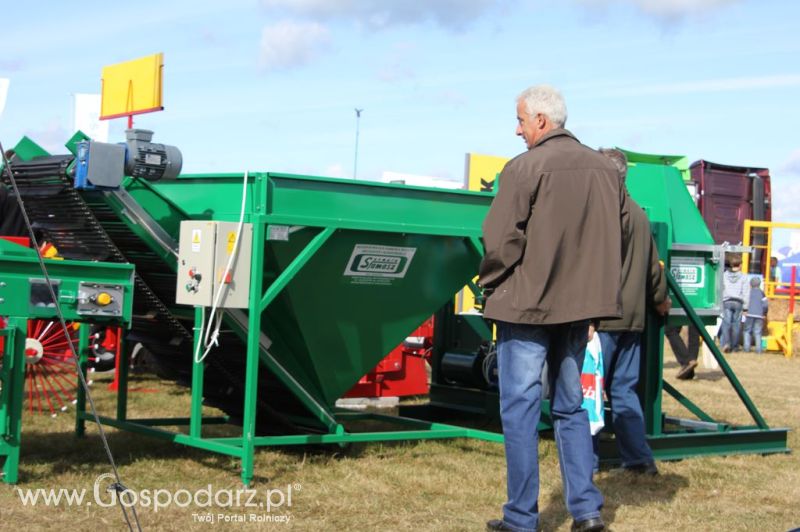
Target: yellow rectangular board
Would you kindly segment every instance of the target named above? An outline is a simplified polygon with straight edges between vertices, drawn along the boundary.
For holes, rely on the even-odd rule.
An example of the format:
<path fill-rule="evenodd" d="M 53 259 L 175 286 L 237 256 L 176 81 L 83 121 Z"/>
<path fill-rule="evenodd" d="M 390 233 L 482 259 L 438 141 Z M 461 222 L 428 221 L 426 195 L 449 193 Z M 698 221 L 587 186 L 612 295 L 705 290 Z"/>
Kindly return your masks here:
<path fill-rule="evenodd" d="M 471 153 L 467 153 L 465 163 L 465 172 L 468 189 L 474 191 L 490 192 L 493 191 L 496 177 L 502 170 L 509 159 L 503 157 Z M 455 306 L 456 313 L 468 313 L 475 312 L 475 299 L 470 289 L 467 286 L 456 295 Z M 477 276 L 473 281 L 477 282 Z"/>
<path fill-rule="evenodd" d="M 100 120 L 109 119 L 163 110 L 162 99 L 162 86 L 163 52 L 152 55 L 104 67 L 102 71 L 102 91 Z"/>
<path fill-rule="evenodd" d="M 504 157 L 472 153 L 468 153 L 466 157 L 466 176 L 469 190 L 477 191 L 492 192 L 496 177 L 502 170 L 509 159 Z"/>

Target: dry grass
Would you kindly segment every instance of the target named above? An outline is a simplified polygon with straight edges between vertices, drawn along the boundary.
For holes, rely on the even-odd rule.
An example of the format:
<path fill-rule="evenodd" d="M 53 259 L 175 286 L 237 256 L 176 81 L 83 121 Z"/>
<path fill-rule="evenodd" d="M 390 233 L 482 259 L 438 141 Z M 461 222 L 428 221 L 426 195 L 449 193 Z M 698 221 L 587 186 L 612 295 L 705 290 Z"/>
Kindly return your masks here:
<path fill-rule="evenodd" d="M 203 514 L 204 508 L 139 509 L 144 530 L 448 530 L 482 530 L 487 519 L 498 517 L 505 494 L 504 454 L 501 445 L 475 441 L 441 441 L 354 445 L 347 447 L 263 449 L 257 453 L 255 488 L 263 502 L 265 490 L 299 484 L 293 492 L 292 506 L 271 513 L 291 516 L 290 524 L 219 523 L 197 523 L 193 514 Z M 601 472 L 597 481 L 607 500 L 602 514 L 612 530 L 788 530 L 800 525 L 800 459 L 797 454 L 698 458 L 659 464 L 662 474 L 655 478 L 642 478 L 616 470 Z M 133 489 L 199 490 L 211 484 L 214 490 L 239 488 L 238 460 L 112 430 L 109 439 L 125 483 Z M 72 436 L 73 420 L 66 414 L 55 419 L 26 415 L 23 430 L 24 445 L 19 488 L 92 488 L 96 476 L 109 471 L 95 428 L 91 427 L 85 440 Z M 778 356 L 734 353 L 728 359 L 770 425 L 791 427 L 789 447 L 798 448 L 797 428 L 800 423 L 800 359 L 788 360 Z M 0 484 L 0 529 L 44 530 L 58 527 L 76 531 L 125 529 L 119 509 L 115 508 L 23 506 L 14 488 Z M 701 370 L 695 381 L 670 381 L 707 411 L 731 422 L 749 423 L 748 416 L 720 372 Z M 556 452 L 552 441 L 544 439 L 539 450 L 542 457 L 540 505 L 544 530 L 568 530 L 571 522 L 563 504 Z M 133 393 L 131 415 L 185 415 L 188 410 L 188 394 L 169 383 L 147 379 L 136 385 L 159 389 L 159 393 Z M 95 391 L 101 410 L 111 414 L 113 402 L 100 382 Z M 671 414 L 685 414 L 671 399 L 665 398 L 665 410 Z M 215 514 L 243 515 L 242 510 L 214 509 Z M 665 370 L 669 379 L 677 367 L 669 361 Z"/>

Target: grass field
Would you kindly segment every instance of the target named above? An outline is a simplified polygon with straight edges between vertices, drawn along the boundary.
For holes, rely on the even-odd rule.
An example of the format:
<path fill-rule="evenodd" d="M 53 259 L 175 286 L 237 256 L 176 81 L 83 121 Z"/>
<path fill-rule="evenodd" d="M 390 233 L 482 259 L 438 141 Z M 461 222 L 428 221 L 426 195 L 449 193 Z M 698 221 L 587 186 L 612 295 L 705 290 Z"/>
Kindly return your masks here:
<path fill-rule="evenodd" d="M 168 508 L 139 507 L 138 514 L 144 530 L 483 530 L 486 519 L 499 517 L 505 497 L 505 466 L 502 446 L 486 442 L 455 440 L 333 447 L 264 449 L 256 455 L 255 503 L 284 498 L 284 505 L 266 513 L 264 508 L 218 507 L 187 505 L 185 497 Z M 734 530 L 785 531 L 800 526 L 800 458 L 794 453 L 785 455 L 712 457 L 658 463 L 662 475 L 648 479 L 617 470 L 601 471 L 596 481 L 607 499 L 602 516 L 612 531 Z M 25 414 L 23 429 L 23 447 L 19 488 L 86 489 L 87 498 L 83 505 L 23 505 L 16 487 L 0 484 L 0 530 L 121 530 L 126 528 L 119 507 L 104 508 L 93 502 L 95 478 L 110 471 L 95 427 L 89 427 L 87 437 L 78 440 L 72 433 L 74 421 L 67 413 L 55 418 Z M 134 490 L 212 490 L 224 506 L 228 502 L 225 490 L 240 490 L 238 460 L 126 433 L 109 430 L 109 441 L 125 484 Z M 800 359 L 785 359 L 779 355 L 729 354 L 731 365 L 771 426 L 790 427 L 789 446 L 797 450 L 800 416 Z M 667 361 L 665 372 L 670 382 L 714 416 L 736 423 L 750 423 L 748 416 L 720 371 L 700 370 L 694 381 L 677 381 L 671 378 L 678 367 Z M 544 530 L 568 530 L 572 520 L 564 508 L 556 451 L 552 440 L 544 439 L 540 447 L 542 481 L 540 503 Z M 188 415 L 188 392 L 168 382 L 140 377 L 133 386 L 157 389 L 157 393 L 132 393 L 131 417 Z M 93 390 L 101 411 L 111 415 L 114 402 L 103 381 L 98 379 Z M 283 516 L 289 523 L 247 522 L 251 516 Z M 667 397 L 665 411 L 686 417 L 686 413 Z M 245 522 L 224 522 L 218 513 L 232 520 L 242 518 Z"/>

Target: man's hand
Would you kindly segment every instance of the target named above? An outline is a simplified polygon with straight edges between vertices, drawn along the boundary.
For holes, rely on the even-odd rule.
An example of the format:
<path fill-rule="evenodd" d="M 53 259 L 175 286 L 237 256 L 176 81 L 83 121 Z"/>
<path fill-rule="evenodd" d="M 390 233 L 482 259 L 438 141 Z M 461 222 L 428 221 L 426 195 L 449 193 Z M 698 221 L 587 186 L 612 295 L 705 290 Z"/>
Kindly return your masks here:
<path fill-rule="evenodd" d="M 672 300 L 668 295 L 665 300 L 661 303 L 655 306 L 655 311 L 661 316 L 666 316 L 669 312 L 672 307 Z"/>

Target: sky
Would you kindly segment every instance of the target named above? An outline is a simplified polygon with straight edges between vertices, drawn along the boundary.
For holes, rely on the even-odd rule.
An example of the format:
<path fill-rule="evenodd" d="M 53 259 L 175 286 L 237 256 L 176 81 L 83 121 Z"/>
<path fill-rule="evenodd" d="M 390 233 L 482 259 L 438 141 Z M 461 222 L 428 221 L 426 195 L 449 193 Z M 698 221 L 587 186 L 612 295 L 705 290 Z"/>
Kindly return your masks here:
<path fill-rule="evenodd" d="M 184 172 L 274 171 L 351 178 L 355 172 L 356 108 L 363 109 L 359 125 L 357 179 L 380 179 L 384 171 L 429 175 L 452 180 L 463 180 L 465 152 L 512 157 L 526 148 L 516 135 L 515 97 L 528 86 L 546 82 L 562 90 L 568 109 L 567 127 L 587 146 L 618 146 L 640 152 L 675 154 L 731 165 L 769 167 L 773 179 L 773 220 L 800 222 L 800 2 L 725 0 L 289 0 L 162 1 L 116 2 L 85 0 L 81 4 L 44 0 L 30 3 L 6 2 L 0 39 L 0 78 L 11 79 L 5 109 L 0 118 L 0 139 L 7 148 L 26 135 L 57 154 L 72 132 L 72 93 L 99 93 L 102 67 L 159 52 L 164 52 L 164 111 L 135 117 L 135 126 L 155 131 L 154 141 L 179 146 L 184 156 Z M 124 141 L 124 118 L 111 122 L 111 141 Z"/>

